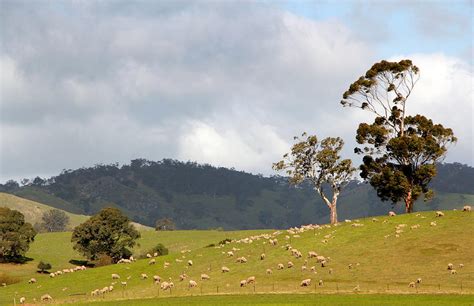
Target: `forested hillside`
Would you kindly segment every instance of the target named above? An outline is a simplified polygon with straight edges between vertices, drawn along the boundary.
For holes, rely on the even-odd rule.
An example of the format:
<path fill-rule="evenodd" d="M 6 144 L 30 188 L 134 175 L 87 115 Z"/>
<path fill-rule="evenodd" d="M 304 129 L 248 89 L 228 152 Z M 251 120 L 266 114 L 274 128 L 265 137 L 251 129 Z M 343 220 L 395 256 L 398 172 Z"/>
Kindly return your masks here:
<path fill-rule="evenodd" d="M 0 186 L 0 191 L 9 193 L 75 213 L 92 214 L 106 206 L 114 206 L 119 208 L 136 222 L 152 226 L 158 218 L 171 218 L 179 229 L 204 229 L 221 227 L 226 229 L 281 228 L 308 223 L 328 223 L 328 210 L 309 185 L 296 188 L 288 185 L 286 178 L 280 177 L 264 177 L 230 169 L 166 159 L 158 162 L 141 159 L 135 159 L 128 165 L 102 165 L 74 170 L 65 170 L 57 176 L 47 179 L 22 180 L 21 185 L 11 180 Z M 474 168 L 456 163 L 438 165 L 438 175 L 432 183 L 436 193 L 435 198 L 428 203 L 418 202 L 414 210 L 450 209 L 474 202 Z M 369 185 L 353 181 L 346 187 L 339 200 L 339 219 L 352 218 L 384 214 L 392 208 L 391 203 L 380 201 Z"/>

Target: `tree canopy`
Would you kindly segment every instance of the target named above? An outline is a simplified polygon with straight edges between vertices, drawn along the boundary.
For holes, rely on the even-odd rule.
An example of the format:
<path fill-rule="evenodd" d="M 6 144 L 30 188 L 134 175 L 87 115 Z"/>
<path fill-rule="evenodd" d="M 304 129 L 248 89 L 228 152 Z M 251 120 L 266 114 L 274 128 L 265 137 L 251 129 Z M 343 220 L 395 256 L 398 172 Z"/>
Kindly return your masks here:
<path fill-rule="evenodd" d="M 366 74 L 350 85 L 349 89 L 343 94 L 342 105 L 346 107 L 356 107 L 373 113 L 377 116 L 372 124 L 364 123 L 359 124 L 356 137 L 357 143 L 363 146 L 355 148 L 356 153 L 364 155 L 363 163 L 360 167 L 361 177 L 368 181 L 376 190 L 379 197 L 384 201 L 390 200 L 394 203 L 404 200 L 406 212 L 413 212 L 414 203 L 422 194 L 426 200 L 431 198 L 432 192 L 427 185 L 436 174 L 436 164 L 444 158 L 449 145 L 457 140 L 450 128 L 446 128 L 439 124 L 434 124 L 432 120 L 421 115 L 410 116 L 406 114 L 407 101 L 413 90 L 419 78 L 419 68 L 413 64 L 411 60 L 403 60 L 399 62 L 382 61 L 373 65 Z"/>
<path fill-rule="evenodd" d="M 114 261 L 118 261 L 120 258 L 128 256 L 131 252 L 127 249 L 134 246 L 138 238 L 140 238 L 140 234 L 134 227 L 126 216 L 122 214 L 120 210 L 115 208 L 104 208 L 97 214 L 93 216 L 88 220 L 75 228 L 72 235 L 72 242 L 75 243 L 74 248 L 88 258 L 93 260 L 97 259 L 102 255 L 110 256 Z"/>
<path fill-rule="evenodd" d="M 26 222 L 25 223 L 24 215 L 18 211 L 4 207 L 0 207 L 0 261 L 6 261 L 4 262 L 13 261 L 19 259 L 28 251 L 30 243 L 34 241 L 36 233 L 31 224 Z"/>
<path fill-rule="evenodd" d="M 341 160 L 340 153 L 343 147 L 344 142 L 341 138 L 328 137 L 319 142 L 316 136 L 303 133 L 301 138 L 295 136 L 296 143 L 291 147 L 291 152 L 284 155 L 282 160 L 274 164 L 273 168 L 278 171 L 285 170 L 291 184 L 297 185 L 307 180 L 311 182 L 317 192 L 321 197 L 330 210 L 330 218 L 331 224 L 337 223 L 337 199 L 342 189 L 350 180 L 355 170 L 350 159 Z M 330 186 L 332 193 L 332 199 L 329 201 L 329 194 L 324 190 L 325 184 Z"/>
<path fill-rule="evenodd" d="M 66 228 L 69 223 L 69 219 L 70 219 L 65 212 L 57 209 L 53 209 L 43 213 L 42 220 L 43 222 L 42 227 L 48 232 L 57 232 L 66 230 Z"/>

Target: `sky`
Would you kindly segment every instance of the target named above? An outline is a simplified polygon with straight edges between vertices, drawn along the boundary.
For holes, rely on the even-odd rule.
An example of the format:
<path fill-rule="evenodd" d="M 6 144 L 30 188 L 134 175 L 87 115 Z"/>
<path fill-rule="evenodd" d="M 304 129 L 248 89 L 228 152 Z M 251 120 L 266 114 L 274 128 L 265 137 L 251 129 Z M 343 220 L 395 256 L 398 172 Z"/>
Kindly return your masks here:
<path fill-rule="evenodd" d="M 373 116 L 358 109 L 342 108 L 339 102 L 344 91 L 374 63 L 383 60 L 411 59 L 421 70 L 420 79 L 407 103 L 408 114 L 420 113 L 454 130 L 459 142 L 450 148 L 445 161 L 474 165 L 473 76 L 473 1 L 382 1 L 192 1 L 127 1 L 18 1 L 0 0 L 0 180 L 54 176 L 63 170 L 117 162 L 123 164 L 135 158 L 158 160 L 165 158 L 194 161 L 267 175 L 277 174 L 270 168 L 291 146 L 294 136 L 306 131 L 319 137 L 338 136 L 345 140 L 343 155 L 360 165 L 360 157 L 353 154 L 358 123 L 373 121 Z"/>

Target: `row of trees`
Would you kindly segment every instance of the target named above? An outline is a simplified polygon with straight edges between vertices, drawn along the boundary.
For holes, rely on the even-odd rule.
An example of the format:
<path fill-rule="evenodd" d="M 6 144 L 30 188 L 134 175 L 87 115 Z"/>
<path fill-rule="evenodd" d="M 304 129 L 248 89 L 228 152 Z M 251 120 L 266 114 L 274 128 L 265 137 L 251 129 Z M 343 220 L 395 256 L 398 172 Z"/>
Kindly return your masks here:
<path fill-rule="evenodd" d="M 382 61 L 373 65 L 364 75 L 350 85 L 348 90 L 344 92 L 341 104 L 345 107 L 358 108 L 373 113 L 375 117 L 373 123 L 360 123 L 356 133 L 356 139 L 359 146 L 354 149 L 355 153 L 363 155 L 362 162 L 359 168 L 361 177 L 375 188 L 377 194 L 383 201 L 404 202 L 407 214 L 413 212 L 415 201 L 423 195 L 425 200 L 431 199 L 434 192 L 427 186 L 436 174 L 436 163 L 443 159 L 449 145 L 457 141 L 451 129 L 446 128 L 419 114 L 411 116 L 406 113 L 408 100 L 419 78 L 419 69 L 410 59 L 397 62 Z M 337 223 L 337 200 L 342 188 L 347 184 L 355 171 L 349 159 L 341 160 L 340 153 L 343 146 L 342 139 L 329 137 L 319 142 L 316 136 L 304 133 L 301 138 L 295 137 L 296 143 L 291 147 L 291 152 L 284 155 L 282 160 L 274 164 L 273 168 L 278 171 L 285 170 L 292 184 L 298 184 L 309 180 L 330 210 L 331 223 Z M 329 194 L 324 190 L 325 186 L 330 188 Z"/>

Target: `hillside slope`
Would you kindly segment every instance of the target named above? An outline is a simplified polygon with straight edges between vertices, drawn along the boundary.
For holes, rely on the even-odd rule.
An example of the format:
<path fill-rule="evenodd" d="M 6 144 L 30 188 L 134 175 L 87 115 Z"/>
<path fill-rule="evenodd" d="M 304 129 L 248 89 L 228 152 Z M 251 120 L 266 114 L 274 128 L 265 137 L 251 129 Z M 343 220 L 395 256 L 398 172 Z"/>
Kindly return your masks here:
<path fill-rule="evenodd" d="M 46 293 L 61 301 L 71 302 L 164 296 L 235 293 L 241 294 L 257 292 L 266 293 L 276 292 L 323 293 L 352 293 L 357 285 L 361 293 L 474 293 L 474 259 L 471 252 L 474 241 L 474 214 L 458 211 L 446 211 L 444 217 L 436 217 L 434 212 L 386 217 L 378 217 L 375 222 L 370 218 L 334 226 L 325 226 L 296 234 L 291 234 L 285 231 L 275 234 L 279 244 L 272 246 L 267 239 L 252 237 L 252 243 L 233 242 L 221 248 L 200 248 L 184 254 L 179 253 L 157 258 L 157 265 L 149 265 L 146 259 L 127 265 L 113 265 L 65 275 L 51 279 L 46 276 L 37 276 L 38 283 L 33 285 L 24 282 L 0 289 L 0 304 L 11 302 L 15 292 L 31 301 Z M 175 285 L 171 292 L 160 290 L 151 278 L 155 274 L 166 280 L 172 279 Z M 308 251 L 315 251 L 329 261 L 326 267 L 321 267 L 314 258 L 307 258 Z M 90 291 L 112 285 L 116 288 L 105 296 L 91 297 Z M 256 276 L 256 285 L 240 287 L 240 281 L 251 276 Z M 303 253 L 303 258 L 296 258 L 284 247 L 289 244 Z M 111 278 L 111 273 L 118 273 L 128 286 L 123 287 Z M 303 279 L 312 279 L 311 287 L 298 286 Z M 409 288 L 408 284 L 421 277 L 422 281 L 416 288 Z M 189 278 L 198 282 L 198 288 L 188 289 Z M 447 267 L 448 263 L 453 263 L 458 274 L 451 274 Z M 184 282 L 180 282 L 178 276 L 184 272 L 189 276 Z M 236 263 L 236 257 L 244 256 L 248 263 Z M 202 281 L 199 276 L 203 273 L 209 274 L 210 280 Z M 221 266 L 227 266 L 231 272 L 221 273 Z M 144 272 L 150 277 L 144 281 L 139 277 Z M 279 262 L 286 267 L 282 270 L 276 270 Z M 294 262 L 294 268 L 287 268 L 288 261 Z M 232 257 L 226 254 L 231 249 L 236 254 Z M 266 254 L 265 260 L 260 259 L 261 252 Z M 170 262 L 169 268 L 164 268 L 164 262 Z M 268 268 L 273 270 L 272 274 L 265 273 Z M 187 265 L 188 260 L 194 261 L 192 266 Z M 431 222 L 436 222 L 436 226 L 430 226 Z M 355 222 L 363 226 L 352 226 Z M 319 279 L 324 282 L 318 286 Z M 316 271 L 310 271 L 313 265 Z M 308 269 L 302 270 L 304 264 Z"/>

